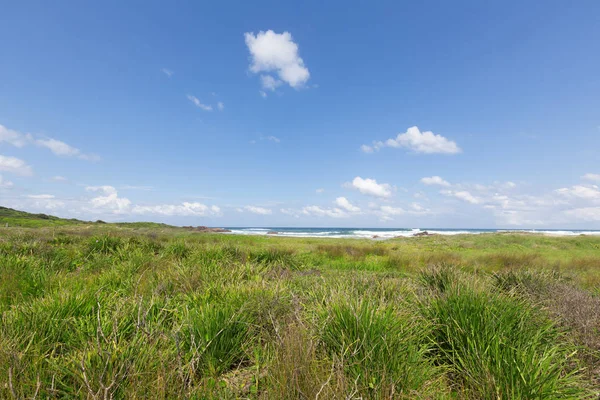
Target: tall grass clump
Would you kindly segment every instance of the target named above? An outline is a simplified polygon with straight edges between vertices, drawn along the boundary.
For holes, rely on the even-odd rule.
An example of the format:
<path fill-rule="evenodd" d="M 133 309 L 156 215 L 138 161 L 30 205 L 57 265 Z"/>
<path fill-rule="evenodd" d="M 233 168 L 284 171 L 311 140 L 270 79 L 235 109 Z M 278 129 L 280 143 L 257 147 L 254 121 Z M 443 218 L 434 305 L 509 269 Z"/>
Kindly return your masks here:
<path fill-rule="evenodd" d="M 424 309 L 424 316 L 436 324 L 431 336 L 437 348 L 439 364 L 450 366 L 453 380 L 465 397 L 481 399 L 529 399 L 582 398 L 585 394 L 579 383 L 579 378 L 574 368 L 576 351 L 566 342 L 553 322 L 524 300 L 505 296 L 493 292 L 483 293 L 464 287 L 455 287 L 442 296 L 436 296 Z"/>
<path fill-rule="evenodd" d="M 186 324 L 182 332 L 184 345 L 187 352 L 190 368 L 198 376 L 216 376 L 243 362 L 247 359 L 246 350 L 251 343 L 252 319 L 248 313 L 233 302 L 218 303 L 201 301 L 193 305 L 188 312 Z"/>
<path fill-rule="evenodd" d="M 89 239 L 87 249 L 88 254 L 105 254 L 103 255 L 111 254 L 119 250 L 123 245 L 123 240 L 119 237 L 107 235 L 103 235 L 101 236 L 95 236 Z"/>
<path fill-rule="evenodd" d="M 425 357 L 430 350 L 425 339 L 431 328 L 424 320 L 414 318 L 406 314 L 402 315 L 389 306 L 378 306 L 366 299 L 356 302 L 337 301 L 328 308 L 320 335 L 325 350 L 339 365 L 348 376 L 350 381 L 355 382 L 358 392 L 368 397 L 378 393 L 383 398 L 398 396 L 416 396 L 425 395 L 429 386 L 439 378 L 439 370 Z"/>
<path fill-rule="evenodd" d="M 435 265 L 423 270 L 419 274 L 419 281 L 426 287 L 431 290 L 441 293 L 445 293 L 445 292 L 458 284 L 459 278 L 457 271 L 455 268 L 447 264 L 438 264 L 440 265 Z"/>

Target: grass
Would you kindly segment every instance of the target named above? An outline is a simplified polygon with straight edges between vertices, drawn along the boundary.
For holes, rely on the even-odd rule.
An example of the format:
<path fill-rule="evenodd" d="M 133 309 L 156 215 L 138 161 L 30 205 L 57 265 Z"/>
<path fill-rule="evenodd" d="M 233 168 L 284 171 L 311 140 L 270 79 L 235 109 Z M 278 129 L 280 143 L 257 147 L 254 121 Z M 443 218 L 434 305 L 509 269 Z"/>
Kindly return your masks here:
<path fill-rule="evenodd" d="M 472 236 L 404 238 L 384 241 L 237 236 L 201 233 L 160 225 L 136 224 L 66 223 L 45 222 L 44 226 L 0 226 L 0 398 L 107 398 L 273 399 L 395 398 L 502 399 L 591 398 L 600 394 L 600 238 L 588 237 L 557 238 L 519 234 L 487 234 Z"/>

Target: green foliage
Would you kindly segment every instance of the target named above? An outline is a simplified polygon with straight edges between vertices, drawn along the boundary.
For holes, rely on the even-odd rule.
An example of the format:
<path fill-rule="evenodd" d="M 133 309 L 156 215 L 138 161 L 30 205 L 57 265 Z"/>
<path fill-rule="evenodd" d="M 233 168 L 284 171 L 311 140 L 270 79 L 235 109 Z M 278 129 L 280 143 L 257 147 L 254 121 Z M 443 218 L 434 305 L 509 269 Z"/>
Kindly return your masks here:
<path fill-rule="evenodd" d="M 39 227 L 0 226 L 0 398 L 188 398 L 192 399 L 403 398 L 584 398 L 589 387 L 597 388 L 592 372 L 598 368 L 600 314 L 597 295 L 600 285 L 600 237 L 553 238 L 531 235 L 436 236 L 382 241 L 238 236 L 202 233 L 155 224 L 78 223 L 0 209 L 0 218 L 16 218 Z M 581 362 L 588 369 L 582 374 L 576 373 Z"/>
<path fill-rule="evenodd" d="M 522 399 L 579 398 L 585 394 L 570 364 L 576 352 L 574 348 L 566 343 L 553 322 L 539 313 L 534 307 L 520 299 L 507 297 L 493 292 L 479 293 L 467 287 L 454 287 L 443 296 L 433 299 L 423 310 L 424 316 L 437 324 L 431 336 L 438 350 L 439 363 L 450 366 L 455 375 L 454 379 L 466 396 L 472 398 Z"/>
<path fill-rule="evenodd" d="M 241 309 L 231 302 L 220 304 L 211 303 L 201 300 L 197 302 L 192 302 L 183 331 L 183 343 L 193 369 L 202 376 L 217 376 L 227 371 L 232 367 L 238 365 L 246 359 L 246 348 L 251 345 L 250 336 L 252 326 L 252 321 L 247 311 Z"/>
<path fill-rule="evenodd" d="M 347 303 L 346 298 L 330 305 L 323 315 L 324 322 L 320 336 L 325 348 L 343 367 L 351 380 L 357 382 L 361 391 L 368 393 L 374 393 L 406 395 L 418 393 L 422 395 L 427 385 L 439 375 L 439 370 L 425 357 L 430 350 L 425 340 L 431 327 L 424 321 L 415 319 L 406 314 L 400 314 L 390 306 L 381 307 L 376 305 L 374 299 L 364 299 Z"/>

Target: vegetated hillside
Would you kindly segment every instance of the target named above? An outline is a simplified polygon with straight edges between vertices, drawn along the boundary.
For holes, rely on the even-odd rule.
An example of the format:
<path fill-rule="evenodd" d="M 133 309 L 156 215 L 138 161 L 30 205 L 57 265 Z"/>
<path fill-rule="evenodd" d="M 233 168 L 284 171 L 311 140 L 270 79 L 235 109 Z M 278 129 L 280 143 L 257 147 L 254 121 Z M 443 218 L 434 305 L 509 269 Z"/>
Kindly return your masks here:
<path fill-rule="evenodd" d="M 60 226 L 85 223 L 87 222 L 75 219 L 65 219 L 50 215 L 39 213 L 41 214 L 35 214 L 0 206 L 0 226 L 11 226 L 32 227 L 55 226 Z"/>
<path fill-rule="evenodd" d="M 75 219 L 67 219 L 41 213 L 36 214 L 0 206 L 0 226 L 5 227 L 8 223 L 8 227 L 44 227 L 61 226 L 81 224 L 97 224 L 95 225 L 108 224 L 103 221 L 99 220 L 94 222 Z M 139 228 L 171 228 L 173 226 L 162 223 L 148 222 L 122 222 L 118 223 L 113 223 L 109 224 L 122 227 Z"/>

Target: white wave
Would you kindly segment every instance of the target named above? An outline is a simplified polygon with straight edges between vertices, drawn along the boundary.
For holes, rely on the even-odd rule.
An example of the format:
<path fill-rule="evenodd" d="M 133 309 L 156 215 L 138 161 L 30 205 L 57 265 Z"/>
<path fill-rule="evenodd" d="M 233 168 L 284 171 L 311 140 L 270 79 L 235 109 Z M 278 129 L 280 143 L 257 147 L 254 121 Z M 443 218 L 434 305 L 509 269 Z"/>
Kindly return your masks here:
<path fill-rule="evenodd" d="M 366 239 L 379 239 L 384 240 L 399 237 L 413 237 L 420 233 L 425 232 L 438 235 L 460 235 L 477 234 L 499 232 L 518 233 L 520 232 L 542 234 L 557 236 L 599 235 L 600 231 L 581 231 L 559 230 L 428 230 L 415 229 L 407 230 L 370 230 L 366 229 L 346 230 L 306 230 L 298 229 L 293 230 L 261 228 L 243 228 L 239 229 L 232 229 L 230 234 L 251 235 L 255 235 L 306 238 L 343 238 Z M 277 232 L 270 234 L 267 232 Z"/>
<path fill-rule="evenodd" d="M 600 235 L 600 231 L 579 231 L 559 230 L 524 230 L 519 232 L 534 233 L 547 235 L 564 236 L 569 236 L 590 235 Z"/>

